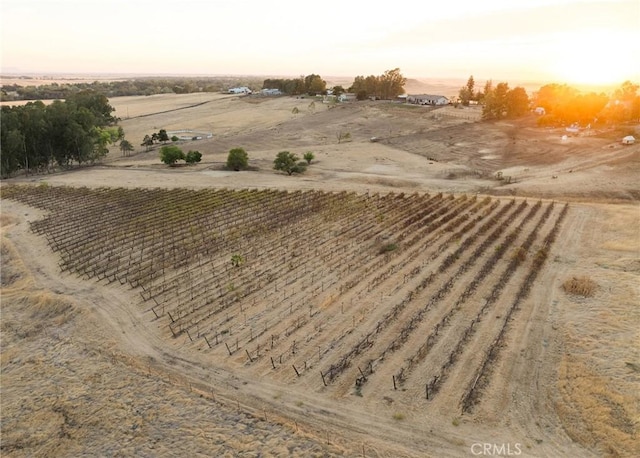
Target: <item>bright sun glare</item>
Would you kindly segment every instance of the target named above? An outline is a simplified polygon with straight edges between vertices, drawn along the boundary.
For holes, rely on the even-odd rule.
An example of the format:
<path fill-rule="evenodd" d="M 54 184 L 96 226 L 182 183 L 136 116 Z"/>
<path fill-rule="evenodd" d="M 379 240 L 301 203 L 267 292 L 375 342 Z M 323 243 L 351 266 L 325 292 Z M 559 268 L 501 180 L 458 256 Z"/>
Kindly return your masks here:
<path fill-rule="evenodd" d="M 638 72 L 638 64 L 633 57 L 634 53 L 621 44 L 618 37 L 594 31 L 594 35 L 599 36 L 598 40 L 593 39 L 579 44 L 566 46 L 562 54 L 551 68 L 555 78 L 567 83 L 601 85 L 620 84 Z M 603 37 L 610 36 L 608 40 Z"/>

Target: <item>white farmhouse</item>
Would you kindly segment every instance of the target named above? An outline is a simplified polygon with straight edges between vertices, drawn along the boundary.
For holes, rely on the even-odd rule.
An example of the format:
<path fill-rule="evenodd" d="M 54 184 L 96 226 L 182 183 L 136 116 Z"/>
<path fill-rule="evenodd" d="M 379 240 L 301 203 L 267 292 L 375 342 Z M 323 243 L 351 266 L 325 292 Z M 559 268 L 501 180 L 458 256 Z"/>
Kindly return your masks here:
<path fill-rule="evenodd" d="M 357 95 L 354 93 L 343 93 L 338 97 L 338 101 L 340 102 L 344 102 L 353 101 L 357 100 Z"/>
<path fill-rule="evenodd" d="M 449 99 L 443 95 L 421 94 L 416 95 L 407 95 L 407 103 L 422 105 L 431 105 L 440 106 L 449 104 Z"/>

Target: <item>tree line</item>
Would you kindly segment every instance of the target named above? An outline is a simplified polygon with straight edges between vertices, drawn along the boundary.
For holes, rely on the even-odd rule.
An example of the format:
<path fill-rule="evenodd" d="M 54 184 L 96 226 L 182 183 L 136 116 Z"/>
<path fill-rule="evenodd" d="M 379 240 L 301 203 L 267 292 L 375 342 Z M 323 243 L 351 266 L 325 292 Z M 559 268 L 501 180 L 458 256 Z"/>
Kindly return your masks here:
<path fill-rule="evenodd" d="M 258 77 L 209 77 L 197 78 L 183 77 L 161 78 L 138 78 L 115 81 L 107 81 L 56 83 L 36 85 L 3 84 L 0 88 L 0 101 L 39 100 L 64 100 L 75 94 L 86 91 L 93 91 L 108 97 L 166 94 L 180 94 L 202 92 L 223 92 L 233 86 L 246 86 L 253 90 L 266 89 L 278 89 L 285 95 L 320 94 L 327 94 L 327 83 L 320 75 L 311 74 L 295 78 L 269 78 L 261 81 Z M 383 75 L 357 76 L 349 90 L 357 94 L 361 100 L 371 97 L 391 99 L 403 93 L 403 87 L 406 81 L 398 68 L 386 71 Z M 336 96 L 346 91 L 342 86 L 335 86 L 331 89 Z"/>
<path fill-rule="evenodd" d="M 42 101 L 30 102 L 23 106 L 3 106 L 0 111 L 0 146 L 1 150 L 0 173 L 2 177 L 7 177 L 22 169 L 27 172 L 48 170 L 56 165 L 65 168 L 73 164 L 93 163 L 108 154 L 108 145 L 124 139 L 124 130 L 116 125 L 118 119 L 112 115 L 114 109 L 109 103 L 107 97 L 94 91 L 89 90 L 72 94 L 66 101 L 57 100 L 47 106 Z"/>
<path fill-rule="evenodd" d="M 92 82 L 56 83 L 41 85 L 33 85 L 5 84 L 0 87 L 0 101 L 65 99 L 76 93 L 89 90 L 97 92 L 109 97 L 148 95 L 171 93 L 181 94 L 199 92 L 221 92 L 232 86 L 247 86 L 253 89 L 260 88 L 261 79 L 256 77 L 222 77 L 200 78 L 174 77 L 176 78 L 139 78 L 116 81 L 96 81 Z"/>
<path fill-rule="evenodd" d="M 299 95 L 306 94 L 313 95 L 326 93 L 327 89 L 326 82 L 320 75 L 315 74 L 311 74 L 306 76 L 301 76 L 297 78 L 288 79 L 284 78 L 269 78 L 264 80 L 263 83 L 262 89 L 277 89 L 284 94 L 289 95 Z"/>
<path fill-rule="evenodd" d="M 359 76 L 355 77 L 353 84 L 348 88 L 348 92 L 355 93 L 358 100 L 365 100 L 369 98 L 374 98 L 386 100 L 391 100 L 404 93 L 404 86 L 406 83 L 406 78 L 401 74 L 399 67 L 394 69 L 385 71 L 382 75 Z M 265 79 L 263 83 L 263 89 L 277 89 L 286 95 L 298 95 L 307 94 L 312 95 L 323 94 L 327 94 L 328 90 L 326 81 L 319 75 L 313 74 L 291 79 L 273 78 Z M 338 85 L 331 88 L 333 95 L 339 95 L 347 91 L 343 87 Z"/>
<path fill-rule="evenodd" d="M 577 123 L 583 125 L 592 124 L 621 123 L 640 120 L 640 97 L 638 93 L 639 85 L 626 80 L 611 96 L 602 93 L 590 92 L 585 94 L 566 84 L 553 83 L 545 85 L 529 97 L 523 87 L 509 88 L 509 84 L 503 81 L 494 86 L 490 79 L 486 82 L 483 90 L 476 90 L 474 77 L 470 76 L 465 86 L 460 89 L 458 97 L 461 104 L 467 106 L 473 103 L 482 104 L 483 118 L 487 120 L 519 117 L 527 114 L 534 108 L 541 108 L 542 115 L 538 118 L 538 126 L 557 126 Z"/>
<path fill-rule="evenodd" d="M 565 84 L 549 84 L 542 87 L 534 96 L 534 106 L 543 108 L 545 113 L 538 119 L 538 124 L 546 126 L 563 125 L 578 123 L 582 125 L 591 124 L 617 124 L 640 121 L 640 96 L 638 92 L 640 86 L 629 81 L 625 81 L 609 96 L 603 93 L 597 93 L 593 92 L 583 93 Z"/>
<path fill-rule="evenodd" d="M 358 100 L 364 100 L 372 97 L 384 100 L 391 100 L 404 93 L 404 86 L 407 80 L 401 73 L 399 68 L 385 71 L 382 75 L 371 75 L 366 77 L 362 76 L 357 76 L 348 92 L 355 93 Z"/>

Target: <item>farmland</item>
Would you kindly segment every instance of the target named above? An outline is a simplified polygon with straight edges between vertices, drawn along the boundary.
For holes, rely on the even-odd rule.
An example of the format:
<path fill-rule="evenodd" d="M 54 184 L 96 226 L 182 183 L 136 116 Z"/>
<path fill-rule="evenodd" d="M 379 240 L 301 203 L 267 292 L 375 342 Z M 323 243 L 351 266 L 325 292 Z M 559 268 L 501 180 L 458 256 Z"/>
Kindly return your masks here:
<path fill-rule="evenodd" d="M 19 343 L 52 340 L 64 350 L 57 358 L 46 351 L 31 363 L 54 374 L 73 343 L 91 357 L 75 370 L 89 386 L 114 386 L 115 381 L 94 382 L 86 370 L 110 367 L 132 383 L 132 401 L 164 448 L 173 432 L 152 418 L 153 402 L 172 415 L 167 398 L 196 412 L 202 406 L 215 406 L 221 423 L 241 420 L 264 436 L 247 448 L 229 430 L 219 435 L 236 444 L 233 449 L 283 455 L 283 439 L 294 445 L 291 455 L 398 456 L 468 456 L 473 442 L 519 443 L 525 456 L 624 454 L 634 448 L 634 372 L 615 365 L 613 359 L 635 363 L 637 356 L 628 344 L 638 317 L 633 308 L 638 255 L 636 189 L 631 178 L 638 148 L 619 150 L 608 138 L 578 139 L 571 145 L 556 145 L 547 132 L 475 123 L 463 118 L 438 119 L 429 112 L 372 104 L 350 108 L 318 107 L 293 116 L 291 108 L 310 104 L 293 99 L 254 102 L 221 96 L 197 107 L 182 99 L 174 112 L 138 103 L 129 132 L 187 127 L 212 131 L 215 137 L 195 144 L 204 154 L 203 163 L 192 168 L 161 169 L 154 151 L 120 159 L 116 153 L 101 167 L 2 183 L 3 229 L 3 316 L 10 349 L 3 354 L 3 387 L 11 384 Z M 285 148 L 313 150 L 318 160 L 304 177 L 285 177 L 270 170 L 274 151 Z M 32 316 L 41 317 L 44 329 L 19 327 L 13 303 L 44 303 L 43 294 L 71 303 L 51 315 L 31 304 Z M 50 408 L 72 439 L 60 442 L 69 448 L 86 440 L 68 419 L 79 396 L 71 394 Z M 221 170 L 226 150 L 239 144 L 247 146 L 255 170 L 234 174 Z M 588 275 L 598 286 L 592 298 L 575 299 L 561 291 L 561 284 L 573 275 Z M 174 422 L 207 431 L 205 412 Z M 335 130 L 347 125 L 354 141 L 336 145 Z M 516 181 L 507 185 L 494 179 L 496 170 L 512 173 Z M 608 335 L 607 351 L 596 351 L 599 332 Z M 105 422 L 117 415 L 108 402 L 97 400 L 105 410 Z M 187 446 L 196 453 L 207 446 L 193 436 Z M 15 429 L 9 429 L 10 444 L 18 444 Z M 562 159 L 568 148 L 582 155 Z M 379 144 L 367 140 L 383 131 Z M 577 181 L 591 175 L 589 186 Z M 615 175 L 618 185 L 606 188 Z M 155 390 L 144 380 L 157 381 Z"/>

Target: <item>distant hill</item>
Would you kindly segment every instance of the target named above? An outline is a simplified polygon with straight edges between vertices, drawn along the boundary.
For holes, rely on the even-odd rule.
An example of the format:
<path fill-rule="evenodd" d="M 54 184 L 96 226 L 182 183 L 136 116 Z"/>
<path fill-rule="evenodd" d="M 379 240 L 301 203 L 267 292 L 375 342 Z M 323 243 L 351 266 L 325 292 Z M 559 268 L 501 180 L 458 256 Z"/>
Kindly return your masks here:
<path fill-rule="evenodd" d="M 408 78 L 405 87 L 405 92 L 408 94 L 426 94 L 443 95 L 450 98 L 457 95 L 460 89 L 465 83 L 464 81 L 459 82 L 455 80 L 436 79 L 432 80 Z"/>

